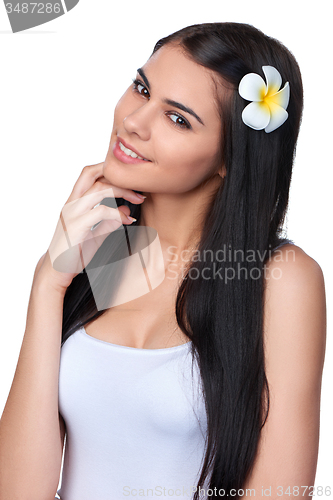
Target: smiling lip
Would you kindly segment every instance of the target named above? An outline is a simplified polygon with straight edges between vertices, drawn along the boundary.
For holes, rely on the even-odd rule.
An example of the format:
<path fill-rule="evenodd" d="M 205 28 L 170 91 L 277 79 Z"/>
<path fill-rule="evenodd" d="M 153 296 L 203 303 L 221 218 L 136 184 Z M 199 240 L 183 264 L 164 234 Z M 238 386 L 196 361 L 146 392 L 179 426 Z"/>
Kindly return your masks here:
<path fill-rule="evenodd" d="M 141 163 L 147 161 L 151 161 L 146 159 L 134 158 L 128 155 L 120 149 L 119 142 L 121 142 L 124 146 L 132 151 L 138 155 L 144 158 L 142 154 L 136 150 L 122 139 L 119 136 L 113 148 L 113 153 L 115 157 L 119 160 L 124 163 L 131 164 Z"/>

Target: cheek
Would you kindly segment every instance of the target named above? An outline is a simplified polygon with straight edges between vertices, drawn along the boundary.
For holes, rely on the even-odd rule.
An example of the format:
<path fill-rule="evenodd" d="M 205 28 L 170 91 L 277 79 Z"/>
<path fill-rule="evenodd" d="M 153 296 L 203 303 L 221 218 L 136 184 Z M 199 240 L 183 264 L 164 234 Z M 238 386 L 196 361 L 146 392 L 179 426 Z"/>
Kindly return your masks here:
<path fill-rule="evenodd" d="M 118 102 L 115 108 L 114 113 L 114 122 L 117 123 L 122 122 L 124 118 L 125 107 L 125 100 L 123 96 Z"/>
<path fill-rule="evenodd" d="M 133 103 L 131 98 L 130 91 L 132 89 L 128 89 L 119 100 L 115 107 L 114 114 L 114 121 L 118 123 L 123 121 L 126 116 L 131 112 L 133 107 Z"/>
<path fill-rule="evenodd" d="M 215 170 L 217 166 L 216 161 L 219 146 L 218 137 L 207 136 L 199 137 L 193 134 L 190 141 L 185 132 L 179 135 L 179 139 L 175 142 L 174 133 L 172 138 L 165 134 L 161 145 L 159 162 L 160 166 L 170 171 L 174 176 L 177 171 L 177 178 L 183 177 L 186 178 L 190 176 L 194 179 L 199 179 L 211 175 Z"/>

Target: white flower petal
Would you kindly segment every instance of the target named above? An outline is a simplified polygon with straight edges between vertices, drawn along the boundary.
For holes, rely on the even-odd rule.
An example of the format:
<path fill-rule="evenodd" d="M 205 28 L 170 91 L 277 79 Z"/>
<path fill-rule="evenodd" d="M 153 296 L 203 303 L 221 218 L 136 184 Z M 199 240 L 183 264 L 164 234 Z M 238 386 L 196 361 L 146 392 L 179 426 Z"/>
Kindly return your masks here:
<path fill-rule="evenodd" d="M 250 101 L 261 101 L 266 94 L 267 89 L 264 81 L 260 75 L 254 73 L 250 73 L 245 75 L 240 82 L 239 87 L 239 93 L 241 96 L 243 98 Z"/>
<path fill-rule="evenodd" d="M 279 127 L 287 120 L 288 116 L 288 112 L 282 107 L 278 105 L 273 103 L 269 103 L 270 117 L 270 121 L 268 125 L 266 127 L 264 132 L 269 133 L 275 130 Z"/>
<path fill-rule="evenodd" d="M 268 105 L 272 102 L 282 107 L 282 108 L 286 109 L 289 103 L 290 92 L 290 88 L 289 83 L 288 81 L 283 88 L 278 92 L 266 98 L 266 101 Z"/>
<path fill-rule="evenodd" d="M 252 102 L 245 107 L 242 113 L 242 119 L 245 124 L 250 127 L 256 130 L 260 130 L 265 128 L 269 124 L 270 120 L 270 111 L 268 105 L 263 102 Z"/>
<path fill-rule="evenodd" d="M 267 88 L 267 95 L 275 94 L 280 88 L 282 83 L 282 79 L 280 74 L 278 70 L 272 66 L 263 66 L 262 68 L 265 75 Z"/>

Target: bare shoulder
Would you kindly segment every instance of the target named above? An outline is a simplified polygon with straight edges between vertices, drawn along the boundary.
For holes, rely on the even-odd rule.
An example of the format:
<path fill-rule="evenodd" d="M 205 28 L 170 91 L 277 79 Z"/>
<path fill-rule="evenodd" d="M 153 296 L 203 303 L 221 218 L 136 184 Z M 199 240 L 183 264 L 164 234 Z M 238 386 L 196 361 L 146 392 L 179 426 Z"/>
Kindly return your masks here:
<path fill-rule="evenodd" d="M 322 308 L 325 303 L 325 289 L 324 276 L 321 268 L 319 264 L 299 247 L 292 244 L 286 244 L 273 252 L 270 258 L 267 262 L 265 272 L 265 306 L 271 308 L 277 308 L 281 307 L 288 302 L 288 307 L 300 307 L 303 303 L 303 310 L 310 301 L 314 308 Z"/>
<path fill-rule="evenodd" d="M 268 262 L 266 268 L 266 287 L 264 297 L 264 337 L 266 344 L 267 364 L 272 373 L 281 368 L 286 363 L 292 363 L 294 370 L 299 370 L 298 376 L 302 375 L 319 379 L 323 367 L 326 337 L 326 303 L 324 278 L 322 270 L 318 263 L 298 246 L 291 244 L 286 244 L 275 251 Z"/>
<path fill-rule="evenodd" d="M 244 488 L 253 488 L 260 493 L 263 486 L 277 492 L 282 487 L 286 494 L 279 497 L 283 500 L 289 499 L 288 492 L 293 487 L 299 487 L 299 491 L 314 484 L 318 454 L 321 386 L 326 340 L 326 309 L 325 290 L 323 274 L 319 264 L 299 247 L 291 244 L 285 244 L 274 252 L 266 265 L 265 279 L 263 335 L 264 347 L 265 371 L 269 388 L 269 408 L 268 417 L 262 430 L 255 464 Z"/>
<path fill-rule="evenodd" d="M 266 265 L 267 269 L 266 277 L 268 282 L 267 285 L 276 282 L 282 284 L 291 284 L 292 281 L 296 279 L 296 281 L 309 279 L 323 283 L 323 274 L 320 265 L 302 249 L 298 246 L 293 244 L 286 244 L 273 252 Z"/>

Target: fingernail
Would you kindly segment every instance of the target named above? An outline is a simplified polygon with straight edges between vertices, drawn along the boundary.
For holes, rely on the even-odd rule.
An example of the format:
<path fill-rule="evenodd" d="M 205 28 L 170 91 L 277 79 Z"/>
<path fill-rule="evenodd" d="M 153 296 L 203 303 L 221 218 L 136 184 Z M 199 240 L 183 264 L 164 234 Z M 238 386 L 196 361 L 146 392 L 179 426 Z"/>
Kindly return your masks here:
<path fill-rule="evenodd" d="M 137 220 L 137 219 L 134 218 L 130 216 L 127 216 L 127 219 L 131 222 L 133 222 Z"/>
<path fill-rule="evenodd" d="M 138 193 L 135 193 L 137 197 L 138 196 L 140 199 L 144 199 L 147 197 Z"/>

